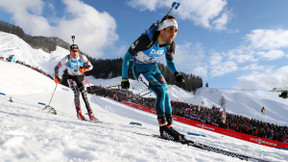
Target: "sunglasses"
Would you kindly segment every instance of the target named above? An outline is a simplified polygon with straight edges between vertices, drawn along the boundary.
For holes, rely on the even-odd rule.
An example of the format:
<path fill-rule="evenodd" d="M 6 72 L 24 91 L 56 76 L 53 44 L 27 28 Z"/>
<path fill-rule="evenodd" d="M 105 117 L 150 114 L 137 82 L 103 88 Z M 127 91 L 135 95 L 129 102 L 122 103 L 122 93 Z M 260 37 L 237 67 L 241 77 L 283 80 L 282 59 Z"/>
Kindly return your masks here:
<path fill-rule="evenodd" d="M 78 50 L 76 49 L 73 50 L 70 51 L 74 53 L 78 52 Z"/>

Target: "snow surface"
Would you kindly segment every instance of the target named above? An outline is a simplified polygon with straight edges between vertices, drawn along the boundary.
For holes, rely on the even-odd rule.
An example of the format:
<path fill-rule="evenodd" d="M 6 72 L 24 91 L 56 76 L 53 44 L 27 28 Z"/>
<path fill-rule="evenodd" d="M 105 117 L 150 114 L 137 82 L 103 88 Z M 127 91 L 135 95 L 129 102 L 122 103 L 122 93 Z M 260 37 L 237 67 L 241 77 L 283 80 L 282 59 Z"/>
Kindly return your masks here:
<path fill-rule="evenodd" d="M 32 69 L 15 63 L 0 61 L 0 86 L 0 92 L 6 95 L 0 95 L 0 161 L 126 161 L 224 161 L 241 161 L 239 159 L 186 146 L 169 141 L 138 135 L 132 132 L 138 132 L 148 134 L 158 134 L 158 127 L 155 115 L 140 111 L 107 98 L 92 95 L 88 95 L 94 114 L 104 123 L 93 123 L 77 120 L 73 100 L 73 92 L 68 88 L 59 84 L 50 105 L 56 109 L 58 114 L 53 115 L 41 110 L 46 106 L 37 103 L 42 102 L 48 104 L 51 98 L 55 85 L 54 81 Z M 228 92 L 215 89 L 203 88 L 197 91 L 196 95 L 184 91 L 174 86 L 169 86 L 170 95 L 172 99 L 183 101 L 195 104 L 200 104 L 202 100 L 206 106 L 216 105 L 223 94 L 227 99 L 227 109 L 231 112 L 287 126 L 288 120 L 285 115 L 287 111 L 287 105 L 274 100 L 257 98 L 238 92 Z M 192 132 L 206 136 L 196 136 L 185 134 L 188 138 L 207 145 L 271 161 L 288 161 L 288 151 L 262 146 L 204 130 L 175 122 L 175 129 L 183 133 Z M 42 69 L 51 73 L 58 60 L 69 52 L 57 46 L 57 51 L 44 55 L 43 51 L 33 49 L 16 36 L 0 32 L 0 56 L 6 57 L 13 52 L 19 60 L 25 59 L 26 64 L 37 65 Z M 121 79 L 117 78 L 107 80 L 88 78 L 90 83 L 105 87 L 117 85 Z M 131 85 L 135 92 L 145 93 L 145 89 L 137 82 L 131 81 Z M 263 105 L 268 105 L 275 108 L 266 108 L 266 115 L 261 116 L 260 110 Z M 142 126 L 130 125 L 130 121 L 142 123 Z M 81 110 L 86 113 L 83 101 Z"/>

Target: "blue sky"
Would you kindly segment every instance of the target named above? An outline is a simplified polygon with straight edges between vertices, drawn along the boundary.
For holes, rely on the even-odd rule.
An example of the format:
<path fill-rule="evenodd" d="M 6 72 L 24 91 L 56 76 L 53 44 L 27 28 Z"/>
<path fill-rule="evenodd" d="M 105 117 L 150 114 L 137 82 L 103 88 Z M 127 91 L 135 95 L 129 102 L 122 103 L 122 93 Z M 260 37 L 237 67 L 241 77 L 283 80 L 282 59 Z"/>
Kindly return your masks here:
<path fill-rule="evenodd" d="M 210 88 L 233 89 L 261 89 L 268 90 L 274 87 L 287 87 L 288 80 L 287 51 L 288 44 L 287 13 L 288 1 L 282 0 L 275 1 L 267 0 L 235 0 L 231 1 L 225 0 L 178 0 L 181 4 L 177 10 L 173 10 L 170 14 L 176 17 L 179 25 L 179 31 L 175 41 L 177 45 L 175 59 L 179 71 L 196 74 L 202 77 L 205 85 L 207 81 Z M 96 58 L 116 58 L 123 57 L 132 42 L 154 22 L 162 18 L 168 12 L 173 0 L 162 1 L 158 0 L 108 0 L 104 1 L 84 0 L 0 0 L 0 10 L 1 20 L 21 27 L 27 33 L 31 35 L 57 36 L 71 43 L 71 35 L 76 34 L 76 42 L 85 53 Z M 164 58 L 159 61 L 164 63 Z"/>

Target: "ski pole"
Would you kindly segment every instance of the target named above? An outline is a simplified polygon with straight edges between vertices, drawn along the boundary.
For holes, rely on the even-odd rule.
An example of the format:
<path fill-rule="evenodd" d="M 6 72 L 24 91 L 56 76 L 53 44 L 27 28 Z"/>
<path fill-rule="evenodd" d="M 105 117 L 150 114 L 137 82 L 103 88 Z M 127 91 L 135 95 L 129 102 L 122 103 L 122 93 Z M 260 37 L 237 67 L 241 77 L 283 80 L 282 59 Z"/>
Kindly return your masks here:
<path fill-rule="evenodd" d="M 54 95 L 57 87 L 58 85 L 57 83 L 54 89 L 53 93 L 50 100 L 49 104 L 45 106 L 42 110 L 42 111 L 48 108 L 49 108 L 51 109 L 47 112 L 50 113 L 52 110 L 52 112 L 55 116 L 57 114 L 56 110 L 52 107 L 50 105 Z"/>
<path fill-rule="evenodd" d="M 143 97 L 153 92 L 149 91 L 141 95 L 139 96 L 142 97 Z"/>
<path fill-rule="evenodd" d="M 49 103 L 47 107 L 51 105 L 50 104 L 54 95 L 55 92 L 58 85 L 57 83 L 55 87 L 52 95 Z"/>
<path fill-rule="evenodd" d="M 83 73 L 84 76 L 93 94 L 94 95 L 96 95 L 93 90 L 85 74 Z"/>

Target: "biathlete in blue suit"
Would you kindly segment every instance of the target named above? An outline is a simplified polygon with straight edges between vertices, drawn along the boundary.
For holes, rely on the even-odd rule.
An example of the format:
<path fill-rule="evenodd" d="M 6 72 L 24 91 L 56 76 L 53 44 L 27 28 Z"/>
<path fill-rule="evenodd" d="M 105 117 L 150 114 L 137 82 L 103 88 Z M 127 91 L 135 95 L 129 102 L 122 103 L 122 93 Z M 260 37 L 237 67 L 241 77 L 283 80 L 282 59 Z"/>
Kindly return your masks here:
<path fill-rule="evenodd" d="M 132 71 L 135 79 L 139 81 L 151 91 L 155 93 L 156 97 L 155 106 L 160 129 L 160 136 L 165 139 L 178 141 L 184 138 L 184 135 L 176 131 L 172 126 L 172 111 L 169 94 L 167 90 L 167 83 L 165 79 L 158 68 L 156 60 L 161 56 L 165 55 L 168 68 L 175 76 L 177 82 L 184 82 L 183 76 L 179 73 L 173 60 L 173 56 L 175 53 L 175 45 L 174 38 L 176 37 L 178 30 L 178 25 L 176 19 L 172 16 L 167 15 L 162 19 L 158 28 L 154 33 L 145 33 L 140 36 L 130 47 L 123 59 L 122 70 L 122 78 L 121 87 L 124 89 L 129 89 L 130 85 L 128 78 L 128 72 L 130 61 L 133 57 L 133 62 Z"/>

